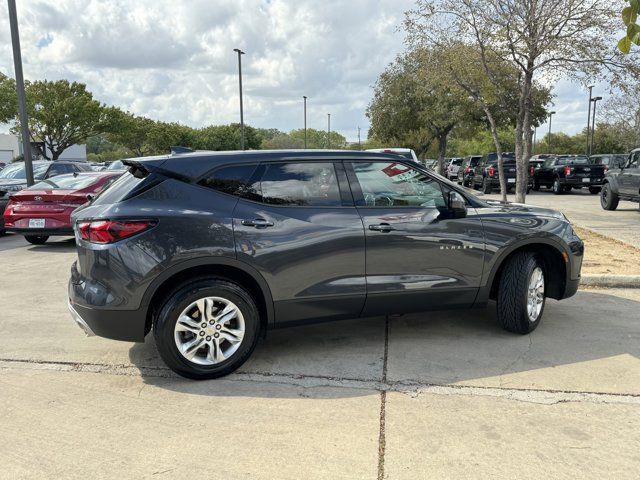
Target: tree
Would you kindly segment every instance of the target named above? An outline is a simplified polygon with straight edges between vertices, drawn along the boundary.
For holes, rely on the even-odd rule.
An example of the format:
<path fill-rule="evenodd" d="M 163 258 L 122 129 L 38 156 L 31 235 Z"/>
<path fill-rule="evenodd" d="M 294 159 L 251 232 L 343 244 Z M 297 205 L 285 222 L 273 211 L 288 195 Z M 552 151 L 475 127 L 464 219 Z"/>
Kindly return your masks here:
<path fill-rule="evenodd" d="M 640 45 L 640 27 L 637 22 L 638 16 L 640 12 L 640 0 L 628 0 L 629 5 L 628 5 L 622 10 L 621 14 L 623 22 L 626 28 L 626 35 L 620 39 L 617 46 L 620 51 L 625 54 L 630 54 L 632 44 Z"/>
<path fill-rule="evenodd" d="M 151 150 L 151 146 L 149 143 L 149 135 L 154 127 L 156 122 L 145 117 L 136 116 L 128 112 L 117 111 L 114 117 L 113 124 L 107 137 L 111 142 L 119 144 L 129 150 L 136 156 L 140 157 L 149 154 Z"/>
<path fill-rule="evenodd" d="M 455 127 L 479 121 L 479 111 L 469 100 L 467 95 L 460 95 L 459 89 L 443 79 L 436 67 L 443 62 L 442 52 L 436 49 L 419 48 L 411 50 L 400 56 L 379 76 L 374 88 L 374 96 L 366 112 L 371 121 L 369 135 L 395 146 L 412 148 L 420 155 L 427 151 L 433 141 L 438 143 L 438 172 L 442 173 L 448 138 Z"/>
<path fill-rule="evenodd" d="M 14 80 L 8 77 L 1 72 L 0 73 L 0 123 L 7 123 L 15 118 L 18 110 L 17 103 L 16 85 Z"/>
<path fill-rule="evenodd" d="M 417 0 L 417 8 L 407 13 L 406 26 L 414 43 L 436 48 L 454 38 L 458 41 L 476 45 L 482 51 L 512 63 L 519 71 L 518 107 L 516 113 L 515 144 L 517 163 L 516 201 L 524 203 L 528 181 L 528 159 L 531 153 L 533 117 L 532 113 L 534 82 L 542 77 L 551 78 L 563 75 L 576 79 L 592 78 L 598 75 L 611 81 L 613 85 L 622 83 L 624 76 L 636 75 L 640 69 L 634 60 L 612 51 L 612 33 L 615 27 L 616 6 L 610 0 Z"/>
<path fill-rule="evenodd" d="M 285 133 L 281 133 L 276 135 L 270 139 L 264 140 L 261 145 L 261 148 L 270 150 L 279 149 L 300 149 L 304 147 L 304 141 L 294 138 L 290 135 Z"/>
<path fill-rule="evenodd" d="M 329 136 L 327 135 L 327 131 L 308 128 L 307 131 L 307 149 L 325 149 L 329 147 L 332 149 L 343 149 L 347 147 L 347 142 L 345 137 L 336 131 L 331 131 Z M 304 147 L 304 129 L 295 129 L 289 132 L 290 137 L 303 147 Z"/>

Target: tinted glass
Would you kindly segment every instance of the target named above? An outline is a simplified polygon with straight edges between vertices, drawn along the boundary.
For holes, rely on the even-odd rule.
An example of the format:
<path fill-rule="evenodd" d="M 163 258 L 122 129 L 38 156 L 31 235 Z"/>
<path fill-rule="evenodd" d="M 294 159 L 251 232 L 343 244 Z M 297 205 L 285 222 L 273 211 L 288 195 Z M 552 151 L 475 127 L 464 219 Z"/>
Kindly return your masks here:
<path fill-rule="evenodd" d="M 342 204 L 334 165 L 330 163 L 286 163 L 282 164 L 270 164 L 266 166 L 266 170 L 260 182 L 263 202 L 276 205 L 309 206 L 338 206 Z"/>
<path fill-rule="evenodd" d="M 135 176 L 128 172 L 118 178 L 109 188 L 105 190 L 99 195 L 95 197 L 92 203 L 97 205 L 102 204 L 112 204 L 120 201 L 144 179 L 135 178 Z"/>
<path fill-rule="evenodd" d="M 425 174 L 421 172 L 397 163 L 384 162 L 358 163 L 352 164 L 364 198 L 364 205 L 372 207 L 395 207 L 410 206 L 433 207 L 444 207 L 445 203 L 440 184 Z"/>
<path fill-rule="evenodd" d="M 20 162 L 22 163 L 17 164 L 13 164 L 6 167 L 0 172 L 0 179 L 26 179 L 26 173 L 24 163 Z M 48 163 L 33 163 L 33 169 L 34 177 L 38 179 L 42 178 L 46 172 L 49 165 Z"/>
<path fill-rule="evenodd" d="M 70 173 L 74 171 L 75 170 L 72 165 L 66 164 L 55 164 L 57 165 L 52 165 L 49 171 L 49 176 L 53 176 L 62 174 L 66 173 Z"/>
<path fill-rule="evenodd" d="M 249 181 L 257 166 L 256 164 L 251 165 L 239 165 L 221 168 L 215 171 L 209 176 L 199 182 L 202 185 L 227 194 L 248 198 L 255 200 L 259 200 L 260 196 L 260 192 L 256 191 L 255 187 L 248 186 Z"/>

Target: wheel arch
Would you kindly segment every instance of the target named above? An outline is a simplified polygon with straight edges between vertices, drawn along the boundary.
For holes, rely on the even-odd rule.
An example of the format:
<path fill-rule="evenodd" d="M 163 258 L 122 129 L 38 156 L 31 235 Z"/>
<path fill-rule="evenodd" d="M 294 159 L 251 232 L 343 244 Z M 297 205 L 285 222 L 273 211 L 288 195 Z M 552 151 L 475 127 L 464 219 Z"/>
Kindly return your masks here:
<path fill-rule="evenodd" d="M 142 307 L 146 310 L 145 335 L 150 331 L 154 315 L 160 307 L 162 297 L 170 292 L 176 286 L 192 278 L 212 275 L 219 276 L 237 283 L 248 290 L 257 304 L 264 333 L 267 327 L 273 325 L 275 316 L 272 295 L 268 284 L 259 272 L 249 265 L 236 259 L 223 257 L 210 257 L 185 261 L 173 266 L 165 271 L 151 283 L 145 292 L 142 302 Z"/>
<path fill-rule="evenodd" d="M 536 254 L 543 262 L 547 286 L 547 297 L 558 299 L 563 298 L 567 283 L 571 273 L 571 267 L 566 250 L 554 240 L 545 238 L 537 238 L 525 240 L 511 246 L 500 254 L 494 263 L 486 279 L 485 285 L 480 289 L 476 303 L 482 304 L 491 298 L 495 298 L 501 274 L 507 261 L 515 254 L 521 252 L 530 252 Z"/>

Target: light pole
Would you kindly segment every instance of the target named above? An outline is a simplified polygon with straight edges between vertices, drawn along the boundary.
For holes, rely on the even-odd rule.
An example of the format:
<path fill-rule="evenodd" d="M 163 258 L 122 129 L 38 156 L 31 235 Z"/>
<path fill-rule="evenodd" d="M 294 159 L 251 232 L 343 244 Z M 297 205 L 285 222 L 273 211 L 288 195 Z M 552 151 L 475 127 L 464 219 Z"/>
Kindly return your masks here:
<path fill-rule="evenodd" d="M 303 96 L 304 102 L 304 149 L 307 149 L 307 96 Z"/>
<path fill-rule="evenodd" d="M 593 85 L 592 85 L 588 87 L 589 89 L 589 94 L 588 115 L 586 141 L 586 154 L 590 156 L 590 132 L 591 113 L 592 93 Z"/>
<path fill-rule="evenodd" d="M 550 113 L 549 111 L 549 123 L 548 142 L 548 153 L 551 153 L 551 132 L 552 116 L 556 113 L 555 111 L 551 111 Z"/>
<path fill-rule="evenodd" d="M 330 139 L 330 135 L 331 129 L 330 124 L 331 126 L 330 120 L 331 122 L 331 115 L 330 113 L 326 115 L 328 115 L 327 140 L 327 147 L 329 150 L 331 146 Z"/>
<path fill-rule="evenodd" d="M 27 184 L 28 187 L 34 184 L 32 160 L 30 144 L 30 138 L 26 105 L 26 98 L 24 86 L 24 78 L 23 74 L 17 15 L 15 0 L 8 0 L 9 18 L 12 42 L 15 73 L 16 87 L 18 100 L 19 114 L 23 147 L 23 154 Z"/>
<path fill-rule="evenodd" d="M 240 108 L 241 136 L 240 139 L 240 146 L 241 150 L 245 150 L 245 133 L 244 129 L 243 106 L 242 78 L 241 56 L 246 53 L 237 48 L 233 50 L 238 53 L 238 64 L 239 86 Z"/>
<path fill-rule="evenodd" d="M 360 132 L 361 130 L 359 126 L 357 127 L 358 135 L 358 139 L 359 149 L 361 149 L 361 139 Z"/>
<path fill-rule="evenodd" d="M 599 96 L 592 99 L 593 105 L 593 115 L 592 119 L 591 138 L 591 142 L 589 150 L 589 156 L 593 151 L 594 140 L 595 134 L 595 128 L 596 110 L 596 106 L 598 101 L 603 99 Z"/>
<path fill-rule="evenodd" d="M 535 155 L 537 132 L 537 126 L 535 126 L 534 129 L 533 136 L 532 155 Z"/>

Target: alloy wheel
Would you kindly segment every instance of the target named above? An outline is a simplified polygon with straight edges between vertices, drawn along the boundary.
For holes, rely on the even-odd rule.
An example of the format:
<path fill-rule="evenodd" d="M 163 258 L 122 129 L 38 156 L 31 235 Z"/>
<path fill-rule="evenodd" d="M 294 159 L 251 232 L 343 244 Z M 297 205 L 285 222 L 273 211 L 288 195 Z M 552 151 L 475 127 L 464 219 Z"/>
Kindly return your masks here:
<path fill-rule="evenodd" d="M 544 302 L 544 275 L 542 270 L 540 267 L 536 267 L 532 272 L 529 281 L 527 296 L 527 311 L 530 322 L 535 322 L 538 318 L 541 312 Z"/>

